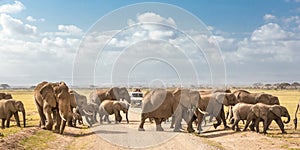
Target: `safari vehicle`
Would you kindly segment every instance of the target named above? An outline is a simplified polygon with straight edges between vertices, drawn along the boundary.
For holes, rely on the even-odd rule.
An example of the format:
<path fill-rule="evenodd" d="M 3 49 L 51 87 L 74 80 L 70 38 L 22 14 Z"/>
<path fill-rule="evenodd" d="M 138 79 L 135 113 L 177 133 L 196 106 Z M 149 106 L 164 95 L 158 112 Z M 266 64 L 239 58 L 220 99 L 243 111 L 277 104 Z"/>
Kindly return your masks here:
<path fill-rule="evenodd" d="M 142 93 L 140 89 L 136 89 L 132 92 L 129 92 L 129 93 L 131 100 L 131 106 L 134 107 L 141 107 L 142 103 L 143 95 L 143 91 Z"/>

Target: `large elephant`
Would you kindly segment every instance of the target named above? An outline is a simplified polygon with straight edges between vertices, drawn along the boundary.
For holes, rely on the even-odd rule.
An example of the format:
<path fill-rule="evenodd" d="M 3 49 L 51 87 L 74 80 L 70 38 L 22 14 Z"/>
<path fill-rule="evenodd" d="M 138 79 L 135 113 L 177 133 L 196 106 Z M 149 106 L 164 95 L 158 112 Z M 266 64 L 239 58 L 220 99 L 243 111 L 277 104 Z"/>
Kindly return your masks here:
<path fill-rule="evenodd" d="M 240 102 L 251 104 L 262 103 L 270 105 L 274 105 L 275 104 L 280 105 L 280 104 L 279 100 L 277 96 L 269 95 L 271 94 L 261 93 L 251 93 L 247 91 L 243 90 L 238 90 L 232 93 L 236 96 L 236 97 L 239 103 Z"/>
<path fill-rule="evenodd" d="M 56 83 L 44 82 L 46 81 L 43 82 L 38 84 L 34 90 L 34 97 L 36 106 L 39 113 L 40 119 L 40 127 L 44 129 L 51 130 L 52 130 L 54 119 L 56 120 L 55 132 L 59 132 L 61 135 L 63 132 L 70 112 L 71 100 L 71 95 L 70 95 L 68 86 L 63 82 Z M 62 125 L 61 123 L 62 120 Z"/>
<path fill-rule="evenodd" d="M 99 105 L 104 100 L 108 99 L 113 100 L 117 100 L 124 99 L 129 103 L 131 103 L 130 94 L 129 96 L 128 90 L 124 87 L 119 88 L 117 87 L 112 87 L 114 88 L 106 89 L 102 89 L 93 91 L 90 95 L 90 97 L 91 101 L 97 103 Z"/>
<path fill-rule="evenodd" d="M 77 110 L 75 109 L 79 106 L 77 104 L 76 95 L 77 93 L 75 91 L 71 90 L 69 91 L 70 95 L 70 109 L 72 113 L 70 113 L 68 117 L 68 121 L 66 122 L 68 122 L 68 126 L 70 127 L 74 127 L 72 121 L 73 123 L 73 119 L 71 118 L 74 118 L 69 116 L 73 116 L 76 114 L 73 114 L 73 109 Z M 79 113 L 77 114 L 75 115 L 82 115 Z"/>
<path fill-rule="evenodd" d="M 297 128 L 297 114 L 300 107 L 300 100 L 299 100 L 296 108 L 295 115 L 295 119 L 293 120 L 295 127 L 295 131 Z"/>
<path fill-rule="evenodd" d="M 129 123 L 128 116 L 128 112 L 127 114 L 130 105 L 129 104 L 127 101 L 123 100 L 118 101 L 112 100 L 105 100 L 100 104 L 99 108 L 99 112 L 100 124 L 102 124 L 102 119 L 104 115 L 110 115 L 115 114 L 115 123 L 121 122 L 122 118 L 120 112 L 121 111 L 123 111 L 126 115 L 126 119 L 127 123 Z"/>
<path fill-rule="evenodd" d="M 275 120 L 277 124 L 280 128 L 283 134 L 287 132 L 284 129 L 284 124 L 282 123 L 286 123 L 286 124 L 290 122 L 290 116 L 288 111 L 286 108 L 286 107 L 278 105 L 268 105 L 261 103 L 257 103 L 251 107 L 250 112 L 247 117 L 247 121 L 245 127 L 244 126 L 244 131 L 246 130 L 248 126 L 251 121 L 254 122 L 254 126 L 256 127 L 257 132 L 259 132 L 259 122 L 263 120 L 264 126 L 263 132 L 264 134 L 268 133 L 266 131 L 273 120 Z M 287 117 L 288 120 L 282 122 L 281 117 Z"/>
<path fill-rule="evenodd" d="M 17 125 L 18 126 L 20 127 L 20 122 L 18 114 L 18 110 L 20 112 L 22 112 L 23 118 L 24 128 L 26 125 L 25 109 L 23 103 L 20 101 L 15 100 L 11 99 L 9 100 L 1 100 L 0 103 L 0 117 L 2 120 L 2 128 L 5 128 L 5 122 L 7 119 L 6 125 L 7 129 L 10 125 L 10 118 L 14 115 Z"/>
<path fill-rule="evenodd" d="M 235 130 L 235 126 L 236 127 L 236 131 L 240 131 L 240 129 L 238 125 L 239 121 L 242 120 L 247 120 L 247 117 L 250 112 L 251 112 L 251 107 L 254 105 L 252 104 L 243 103 L 239 103 L 234 106 L 233 107 L 232 109 L 233 113 L 233 117 L 231 121 L 233 122 L 232 129 L 233 130 Z M 251 128 L 254 126 L 250 126 L 252 131 L 253 130 L 255 129 Z"/>
<path fill-rule="evenodd" d="M 251 93 L 247 91 L 243 90 L 238 90 L 232 93 L 236 96 L 236 97 L 239 103 L 240 102 L 250 104 L 262 103 L 270 105 L 274 105 L 275 104 L 280 105 L 280 104 L 279 100 L 277 96 L 274 96 L 270 94 L 264 93 Z M 229 113 L 226 118 L 230 118 L 231 121 L 233 116 L 232 112 L 232 108 L 230 107 L 229 107 Z"/>
<path fill-rule="evenodd" d="M 9 93 L 0 93 L 0 100 L 3 99 L 13 99 L 12 95 Z"/>
<path fill-rule="evenodd" d="M 186 118 L 183 114 L 189 109 L 193 107 L 197 108 L 199 102 L 200 96 L 198 92 L 189 90 L 187 89 L 177 89 L 174 91 L 168 91 L 161 89 L 156 89 L 158 90 L 153 90 L 145 94 L 145 96 L 142 101 L 142 107 L 141 122 L 139 127 L 139 131 L 144 131 L 143 127 L 146 119 L 148 118 L 152 118 L 155 120 L 156 126 L 156 130 L 159 131 L 163 131 L 163 128 L 161 126 L 161 122 L 165 120 L 171 116 L 174 115 L 175 123 L 175 127 L 173 131 L 177 132 L 180 131 L 182 118 L 188 122 L 189 122 L 190 118 Z"/>
<path fill-rule="evenodd" d="M 201 100 L 199 101 L 198 108 L 195 112 L 192 118 L 188 124 L 188 129 L 187 127 L 188 132 L 193 132 L 195 131 L 192 126 L 193 120 L 194 122 L 197 118 L 198 120 L 198 133 L 200 133 L 201 129 L 201 124 L 205 115 L 206 117 L 207 115 L 211 116 L 216 117 L 217 123 L 213 124 L 216 129 L 221 123 L 223 120 L 224 128 L 228 128 L 227 124 L 226 123 L 225 114 L 224 110 L 223 105 L 228 106 L 232 106 L 236 104 L 237 102 L 237 100 L 235 96 L 231 93 L 222 93 L 216 92 L 218 93 L 214 93 L 206 95 L 201 95 Z"/>
<path fill-rule="evenodd" d="M 122 99 L 126 100 L 130 105 L 131 103 L 131 101 L 130 96 L 127 89 L 124 87 L 118 88 L 120 87 L 112 87 L 114 88 L 106 89 L 102 89 L 93 91 L 90 95 L 90 100 L 98 105 L 98 107 L 99 107 L 102 101 L 107 99 L 114 100 L 118 100 Z M 129 115 L 127 114 L 126 114 L 127 116 Z M 108 118 L 108 116 L 105 117 Z M 97 119 L 95 118 L 94 118 L 95 120 Z"/>

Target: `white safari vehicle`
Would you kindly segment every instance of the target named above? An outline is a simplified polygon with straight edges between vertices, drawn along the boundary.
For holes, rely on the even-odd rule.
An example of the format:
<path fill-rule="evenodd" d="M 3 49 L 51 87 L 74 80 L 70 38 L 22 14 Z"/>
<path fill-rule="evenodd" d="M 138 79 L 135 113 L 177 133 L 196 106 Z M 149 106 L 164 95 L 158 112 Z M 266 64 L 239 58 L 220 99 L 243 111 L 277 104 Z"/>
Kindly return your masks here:
<path fill-rule="evenodd" d="M 131 106 L 134 107 L 141 107 L 142 103 L 143 95 L 143 91 L 142 93 L 139 89 L 135 89 L 137 90 L 134 90 L 134 92 L 129 92 L 129 93 L 131 100 Z"/>

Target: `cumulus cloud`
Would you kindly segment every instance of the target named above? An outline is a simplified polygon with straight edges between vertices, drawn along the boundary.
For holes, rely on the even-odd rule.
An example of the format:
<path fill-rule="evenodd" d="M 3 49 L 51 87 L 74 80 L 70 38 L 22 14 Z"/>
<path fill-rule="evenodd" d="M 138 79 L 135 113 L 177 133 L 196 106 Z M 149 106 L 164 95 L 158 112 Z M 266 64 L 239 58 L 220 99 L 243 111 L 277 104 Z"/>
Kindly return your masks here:
<path fill-rule="evenodd" d="M 17 19 L 14 18 L 9 15 L 5 14 L 0 14 L 0 25 L 2 26 L 2 30 L 1 32 L 8 35 L 12 36 L 23 35 L 27 35 L 32 36 L 36 34 L 37 32 L 37 27 L 35 26 L 23 23 L 21 20 Z"/>
<path fill-rule="evenodd" d="M 264 25 L 257 29 L 252 33 L 251 39 L 255 41 L 261 40 L 259 41 L 276 40 L 282 40 L 287 39 L 292 36 L 292 33 L 290 32 L 284 31 L 278 24 L 274 23 L 269 23 L 265 25 Z"/>
<path fill-rule="evenodd" d="M 14 4 L 5 4 L 0 6 L 0 13 L 16 13 L 20 12 L 25 9 L 25 6 L 19 1 L 14 1 Z"/>
<path fill-rule="evenodd" d="M 31 17 L 33 16 L 27 16 L 26 19 L 27 21 L 32 22 L 41 21 L 39 22 L 44 22 L 46 20 L 43 18 L 38 19 Z"/>
<path fill-rule="evenodd" d="M 68 33 L 72 35 L 79 35 L 83 34 L 83 33 L 82 29 L 81 29 L 74 25 L 58 25 L 58 30 L 60 31 L 64 31 L 62 32 Z"/>

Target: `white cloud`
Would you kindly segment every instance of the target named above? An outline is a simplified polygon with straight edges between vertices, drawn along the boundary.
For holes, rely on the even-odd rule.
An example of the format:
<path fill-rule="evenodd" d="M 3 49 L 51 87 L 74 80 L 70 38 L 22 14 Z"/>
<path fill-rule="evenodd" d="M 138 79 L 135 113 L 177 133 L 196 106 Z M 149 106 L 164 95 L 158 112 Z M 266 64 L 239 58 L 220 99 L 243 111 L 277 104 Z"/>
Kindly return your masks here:
<path fill-rule="evenodd" d="M 265 21 L 271 21 L 276 19 L 276 16 L 275 16 L 271 14 L 265 14 L 263 18 L 264 18 Z"/>
<path fill-rule="evenodd" d="M 74 25 L 58 25 L 58 30 L 61 31 L 62 31 L 69 34 L 74 35 L 79 35 L 83 34 L 82 28 L 81 30 L 79 27 L 78 27 Z"/>
<path fill-rule="evenodd" d="M 25 35 L 34 36 L 37 32 L 37 27 L 32 25 L 26 24 L 25 24 L 20 20 L 14 18 L 9 15 L 5 14 L 0 14 L 0 25 L 2 26 L 2 30 L 1 32 L 7 35 L 14 36 L 21 35 Z"/>
<path fill-rule="evenodd" d="M 41 21 L 39 22 L 44 22 L 46 20 L 43 18 L 38 19 L 31 17 L 33 16 L 27 16 L 26 19 L 27 21 L 32 22 Z"/>
<path fill-rule="evenodd" d="M 292 36 L 292 33 L 290 32 L 284 31 L 278 24 L 274 23 L 269 23 L 265 25 L 264 25 L 257 29 L 252 33 L 251 40 L 257 41 L 276 40 L 282 40 L 287 39 Z"/>
<path fill-rule="evenodd" d="M 170 17 L 166 18 L 163 17 L 158 14 L 151 12 L 146 12 L 148 13 L 139 14 L 137 17 L 137 21 L 140 23 L 148 23 L 146 22 L 155 23 L 159 23 L 172 26 L 176 26 L 176 24 L 174 20 Z"/>
<path fill-rule="evenodd" d="M 25 7 L 22 3 L 18 1 L 14 1 L 14 4 L 5 4 L 0 6 L 0 13 L 16 13 L 20 12 L 25 9 Z"/>

